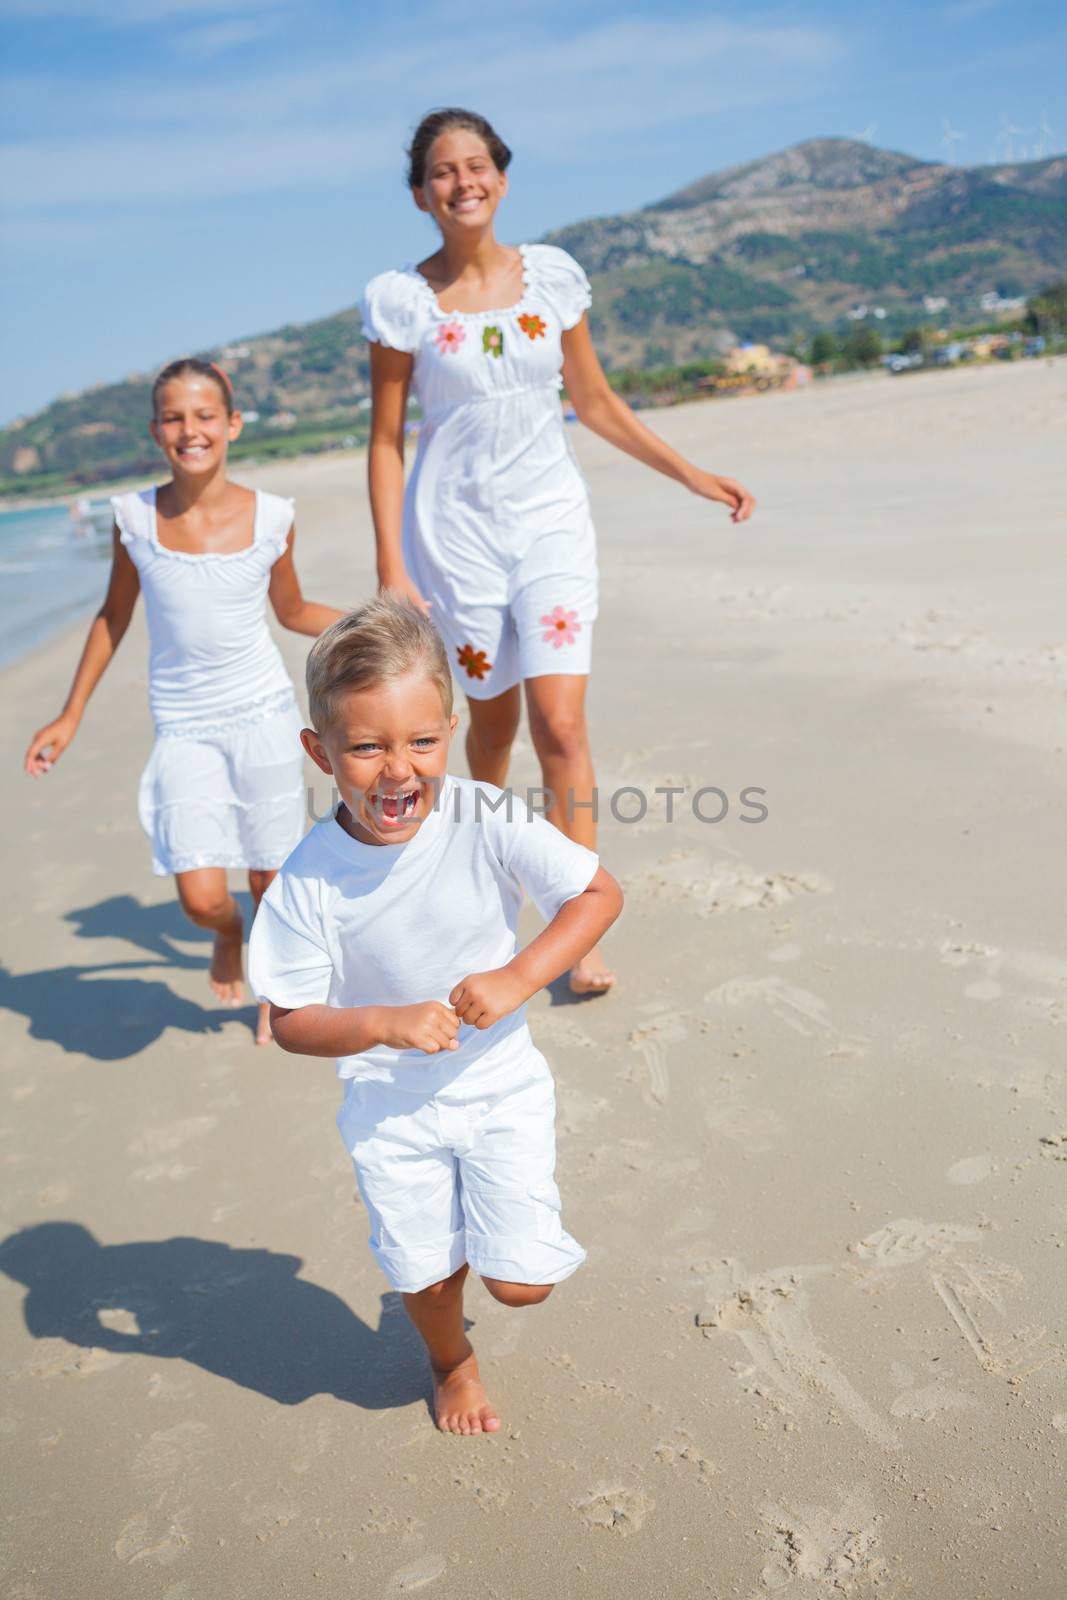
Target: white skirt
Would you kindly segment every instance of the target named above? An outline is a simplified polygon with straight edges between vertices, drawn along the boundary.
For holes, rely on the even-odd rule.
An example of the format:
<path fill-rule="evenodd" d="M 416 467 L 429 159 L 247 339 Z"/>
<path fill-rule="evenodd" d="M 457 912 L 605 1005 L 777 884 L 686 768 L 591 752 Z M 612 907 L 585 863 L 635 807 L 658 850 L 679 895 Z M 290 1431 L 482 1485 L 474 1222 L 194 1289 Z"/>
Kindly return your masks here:
<path fill-rule="evenodd" d="M 272 704 L 210 724 L 192 724 L 160 730 L 140 782 L 138 801 L 139 819 L 152 845 L 153 872 L 159 876 L 210 867 L 276 870 L 301 840 L 305 826 L 304 754 L 298 738 L 303 724 L 293 694 L 272 697 Z"/>

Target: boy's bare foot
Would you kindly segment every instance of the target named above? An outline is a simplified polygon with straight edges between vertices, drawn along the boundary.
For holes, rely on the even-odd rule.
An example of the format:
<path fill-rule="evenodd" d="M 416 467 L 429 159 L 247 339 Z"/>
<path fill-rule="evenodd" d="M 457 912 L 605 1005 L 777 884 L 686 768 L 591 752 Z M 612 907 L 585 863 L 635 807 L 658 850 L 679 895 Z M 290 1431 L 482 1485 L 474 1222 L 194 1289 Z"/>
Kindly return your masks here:
<path fill-rule="evenodd" d="M 569 986 L 572 992 L 579 995 L 603 993 L 615 984 L 616 976 L 607 966 L 597 945 L 570 971 Z"/>
<path fill-rule="evenodd" d="M 432 1368 L 435 1416 L 439 1430 L 466 1435 L 494 1431 L 500 1428 L 500 1420 L 488 1400 L 481 1382 L 476 1358 L 472 1350 L 470 1355 L 450 1370 Z"/>
<path fill-rule="evenodd" d="M 258 1007 L 257 1020 L 255 1035 L 255 1042 L 257 1046 L 269 1045 L 274 1041 L 269 1020 L 270 1007 L 269 1003 L 260 1003 Z"/>
<path fill-rule="evenodd" d="M 243 927 L 239 918 L 234 929 L 216 933 L 213 953 L 209 973 L 209 982 L 213 991 L 223 1003 L 233 1007 L 241 1006 L 243 998 L 243 980 L 242 957 Z"/>

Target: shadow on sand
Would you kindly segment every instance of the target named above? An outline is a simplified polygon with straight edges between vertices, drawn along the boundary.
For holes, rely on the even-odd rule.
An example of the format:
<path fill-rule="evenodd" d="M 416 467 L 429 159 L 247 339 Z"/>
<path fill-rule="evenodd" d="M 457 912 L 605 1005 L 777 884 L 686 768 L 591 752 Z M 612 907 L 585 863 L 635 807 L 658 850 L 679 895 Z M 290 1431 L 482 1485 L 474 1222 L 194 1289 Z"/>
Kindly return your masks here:
<path fill-rule="evenodd" d="M 302 1264 L 299 1257 L 187 1237 L 102 1246 L 84 1226 L 71 1222 L 49 1222 L 14 1233 L 0 1246 L 0 1269 L 27 1288 L 23 1317 L 35 1338 L 62 1338 L 74 1346 L 150 1356 L 155 1361 L 180 1358 L 283 1405 L 296 1405 L 320 1392 L 371 1411 L 431 1400 L 424 1349 L 396 1293 L 383 1293 L 377 1330 L 366 1325 L 336 1294 L 296 1276 Z M 136 1319 L 137 1332 L 106 1326 L 109 1311 L 126 1327 Z"/>
<path fill-rule="evenodd" d="M 186 920 L 176 900 L 145 906 L 130 895 L 121 895 L 64 914 L 82 939 L 122 939 L 155 959 L 118 961 L 82 966 L 73 965 L 18 974 L 0 966 L 0 1006 L 29 1018 L 31 1036 L 101 1061 L 123 1061 L 139 1054 L 169 1027 L 192 1033 L 217 1033 L 236 1019 L 254 1028 L 256 1010 L 250 1005 L 239 1009 L 207 1008 L 175 994 L 164 981 L 134 975 L 155 969 L 203 970 L 205 999 L 210 999 L 206 976 L 213 935 Z M 237 895 L 248 928 L 252 903 L 247 895 Z M 175 941 L 203 944 L 203 955 L 183 950 Z"/>

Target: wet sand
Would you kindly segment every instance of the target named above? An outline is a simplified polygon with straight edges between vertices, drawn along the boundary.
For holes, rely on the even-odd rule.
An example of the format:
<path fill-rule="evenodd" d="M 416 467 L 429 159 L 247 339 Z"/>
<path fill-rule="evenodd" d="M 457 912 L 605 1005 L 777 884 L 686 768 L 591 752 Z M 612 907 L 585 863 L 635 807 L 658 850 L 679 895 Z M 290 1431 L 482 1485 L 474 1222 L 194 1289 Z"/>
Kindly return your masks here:
<path fill-rule="evenodd" d="M 532 1026 L 559 1079 L 559 1175 L 568 1227 L 589 1249 L 588 1265 L 539 1309 L 515 1313 L 472 1290 L 471 1333 L 505 1425 L 498 1435 L 463 1441 L 434 1434 L 418 1342 L 371 1260 L 349 1165 L 332 1123 L 339 1093 L 329 1065 L 252 1047 L 249 1010 L 222 1012 L 206 987 L 207 940 L 181 921 L 168 880 L 153 879 L 133 800 L 150 739 L 140 615 L 67 757 L 37 786 L 16 773 L 29 732 L 58 708 L 78 647 L 69 634 L 4 673 L 7 928 L 0 1095 L 6 1161 L 0 1278 L 8 1490 L 4 1596 L 17 1600 L 303 1596 L 565 1597 L 909 1595 L 918 1600 L 1054 1600 L 1064 1580 L 1067 965 L 1063 935 L 1067 362 L 831 384 L 805 393 L 657 412 L 652 423 L 681 448 L 752 485 L 761 509 L 746 529 L 575 431 L 600 530 L 603 591 L 590 710 L 604 806 L 601 853 L 629 894 L 608 950 L 621 975 L 618 993 L 583 1004 L 546 992 L 531 1005 Z M 260 470 L 253 481 L 297 497 L 299 567 L 308 595 L 347 604 L 370 592 L 371 546 L 361 458 L 335 456 Z M 718 824 L 693 814 L 695 791 L 721 789 L 729 810 Z M 512 781 L 537 782 L 525 740 Z M 299 679 L 305 644 L 286 636 L 284 654 Z M 763 788 L 764 822 L 739 797 Z"/>

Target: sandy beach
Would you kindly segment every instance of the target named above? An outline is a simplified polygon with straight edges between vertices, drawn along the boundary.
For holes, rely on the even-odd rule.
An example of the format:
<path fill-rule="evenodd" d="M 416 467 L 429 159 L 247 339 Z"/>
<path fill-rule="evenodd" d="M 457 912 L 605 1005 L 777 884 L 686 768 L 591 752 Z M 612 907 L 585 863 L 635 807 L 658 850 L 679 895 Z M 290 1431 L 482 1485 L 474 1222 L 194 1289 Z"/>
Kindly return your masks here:
<path fill-rule="evenodd" d="M 0 1282 L 6 1460 L 5 1600 L 251 1600 L 273 1595 L 488 1600 L 883 1595 L 921 1600 L 1054 1600 L 1064 1592 L 1067 1443 L 1067 952 L 1063 951 L 1067 361 L 835 382 L 803 392 L 654 413 L 651 424 L 693 458 L 749 483 L 761 505 L 744 529 L 576 429 L 599 531 L 603 588 L 590 713 L 603 803 L 601 857 L 627 889 L 627 907 L 608 944 L 621 984 L 610 997 L 574 1004 L 562 989 L 536 997 L 530 1023 L 559 1080 L 559 1176 L 568 1228 L 588 1247 L 588 1264 L 540 1309 L 516 1313 L 471 1290 L 471 1333 L 504 1429 L 470 1441 L 434 1433 L 419 1340 L 372 1262 L 350 1166 L 333 1123 L 340 1092 L 330 1064 L 253 1048 L 247 1011 L 220 1011 L 206 985 L 207 939 L 181 919 L 170 880 L 154 879 L 133 802 L 151 740 L 141 612 L 72 747 L 46 782 L 20 776 L 28 734 L 60 708 L 82 626 L 3 672 L 6 942 L 0 1020 L 5 1171 Z M 296 497 L 299 568 L 308 595 L 343 605 L 371 592 L 372 546 L 362 457 L 331 456 L 235 475 Z M 719 823 L 695 816 L 692 795 L 716 788 L 729 804 Z M 537 783 L 531 747 L 521 742 L 512 782 Z M 281 646 L 299 683 L 306 645 L 290 634 Z M 763 822 L 739 798 L 763 789 Z"/>

